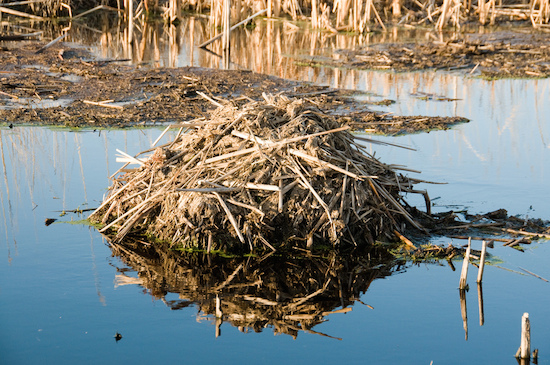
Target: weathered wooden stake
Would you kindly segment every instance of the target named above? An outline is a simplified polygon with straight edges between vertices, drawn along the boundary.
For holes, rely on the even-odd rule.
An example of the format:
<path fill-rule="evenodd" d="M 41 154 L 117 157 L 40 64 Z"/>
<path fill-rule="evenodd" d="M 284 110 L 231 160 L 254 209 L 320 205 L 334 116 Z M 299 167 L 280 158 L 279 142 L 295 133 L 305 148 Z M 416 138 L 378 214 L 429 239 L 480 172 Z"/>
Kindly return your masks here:
<path fill-rule="evenodd" d="M 464 258 L 463 263 L 460 280 L 459 287 L 460 290 L 465 290 L 466 288 L 467 275 L 468 271 L 470 253 L 471 245 L 471 238 L 469 238 L 468 241 L 468 245 Z"/>
<path fill-rule="evenodd" d="M 478 272 L 477 283 L 481 283 L 482 281 L 483 274 L 484 268 L 485 259 L 486 255 L 487 243 L 485 240 L 483 240 L 482 245 L 482 250 L 480 260 L 480 264 Z"/>

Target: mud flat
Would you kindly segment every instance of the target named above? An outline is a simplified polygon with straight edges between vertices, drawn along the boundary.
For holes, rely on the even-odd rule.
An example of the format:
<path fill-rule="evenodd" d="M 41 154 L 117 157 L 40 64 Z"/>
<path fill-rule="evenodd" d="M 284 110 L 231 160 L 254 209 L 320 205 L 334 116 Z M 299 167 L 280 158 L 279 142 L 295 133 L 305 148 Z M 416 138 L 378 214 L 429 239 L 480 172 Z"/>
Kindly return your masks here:
<path fill-rule="evenodd" d="M 97 60 L 86 49 L 63 43 L 37 54 L 41 44 L 23 44 L 15 42 L 4 42 L 0 55 L 0 123 L 15 125 L 52 125 L 91 128 L 136 126 L 180 122 L 208 116 L 208 111 L 227 100 L 243 103 L 261 99 L 264 92 L 298 98 L 306 98 L 316 104 L 320 110 L 335 117 L 340 124 L 379 133 L 396 134 L 435 129 L 446 129 L 457 123 L 467 122 L 466 118 L 456 117 L 395 116 L 373 111 L 372 105 L 354 100 L 352 91 L 331 88 L 278 78 L 249 71 L 219 70 L 192 67 L 174 68 L 141 68 L 128 64 L 127 60 Z"/>
<path fill-rule="evenodd" d="M 415 43 L 397 43 L 375 44 L 352 50 L 348 49 L 337 50 L 332 59 L 322 59 L 310 61 L 313 64 L 361 69 L 388 70 L 402 72 L 426 70 L 441 70 L 454 71 L 459 70 L 468 75 L 480 76 L 486 78 L 545 78 L 550 76 L 550 35 L 546 33 L 537 33 L 531 29 L 525 32 L 500 31 L 486 34 L 458 34 L 455 39 L 443 42 L 435 40 Z"/>

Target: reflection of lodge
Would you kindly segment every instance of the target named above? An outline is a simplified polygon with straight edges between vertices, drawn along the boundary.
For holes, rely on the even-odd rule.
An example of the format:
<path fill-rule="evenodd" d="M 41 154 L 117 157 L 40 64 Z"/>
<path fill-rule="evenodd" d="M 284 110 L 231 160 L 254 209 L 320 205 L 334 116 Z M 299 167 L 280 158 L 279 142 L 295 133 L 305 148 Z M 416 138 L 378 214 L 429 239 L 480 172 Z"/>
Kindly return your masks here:
<path fill-rule="evenodd" d="M 180 309 L 195 304 L 203 314 L 212 315 L 216 323 L 216 334 L 219 335 L 219 327 L 223 320 L 245 332 L 251 329 L 257 332 L 268 326 L 273 327 L 275 333 L 286 333 L 296 338 L 299 331 L 327 335 L 311 330 L 314 326 L 324 321 L 328 314 L 349 312 L 351 307 L 368 288 L 374 279 L 390 275 L 393 270 L 391 266 L 383 265 L 381 258 L 373 259 L 367 258 L 377 256 L 374 252 L 345 258 L 331 254 L 327 258 L 290 255 L 286 257 L 240 258 L 225 258 L 199 253 L 188 254 L 166 249 L 146 247 L 141 244 L 124 246 L 111 243 L 113 253 L 138 273 L 138 280 L 123 274 L 117 276 L 117 285 L 134 284 L 138 283 L 149 290 L 154 297 L 162 299 L 171 309 Z M 180 300 L 165 300 L 167 293 L 179 293 Z"/>

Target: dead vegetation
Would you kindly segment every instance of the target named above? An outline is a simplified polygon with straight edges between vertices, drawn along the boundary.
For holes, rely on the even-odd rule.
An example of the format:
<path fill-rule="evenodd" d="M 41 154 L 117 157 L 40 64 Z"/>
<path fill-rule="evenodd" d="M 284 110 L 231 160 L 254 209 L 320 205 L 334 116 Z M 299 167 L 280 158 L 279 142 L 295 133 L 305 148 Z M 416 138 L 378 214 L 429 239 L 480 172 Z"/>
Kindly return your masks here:
<path fill-rule="evenodd" d="M 474 35 L 467 35 L 462 39 L 444 42 L 406 43 L 378 44 L 361 48 L 357 50 L 340 50 L 335 58 L 330 61 L 322 61 L 318 63 L 327 63 L 332 65 L 363 69 L 391 70 L 402 71 L 413 71 L 430 69 L 451 70 L 462 70 L 470 74 L 486 77 L 536 77 L 545 78 L 550 76 L 548 37 L 544 36 L 516 36 L 508 32 L 498 32 L 489 36 L 481 37 Z"/>
<path fill-rule="evenodd" d="M 482 25 L 493 25 L 501 21 L 515 20 L 524 21 L 536 28 L 547 28 L 550 17 L 550 4 L 548 0 L 518 1 L 505 1 L 485 0 L 471 1 L 449 0 L 397 0 L 381 1 L 369 0 L 365 1 L 355 0 L 267 0 L 263 1 L 241 0 L 233 0 L 230 5 L 231 19 L 234 24 L 259 11 L 265 11 L 269 18 L 287 17 L 296 20 L 308 21 L 311 27 L 336 33 L 340 31 L 369 32 L 374 28 L 386 30 L 386 26 L 393 24 L 425 26 L 431 24 L 438 30 L 451 26 L 458 28 L 469 22 L 475 22 Z M 207 13 L 212 26 L 220 27 L 222 23 L 224 0 L 173 0 L 107 1 L 75 0 L 66 1 L 52 0 L 41 0 L 29 3 L 4 4 L 0 11 L 12 15 L 40 20 L 42 16 L 47 17 L 77 17 L 84 13 L 105 9 L 119 12 L 128 20 L 140 17 L 161 17 L 167 22 L 174 22 L 181 18 L 183 12 Z"/>
<path fill-rule="evenodd" d="M 118 243 L 131 233 L 147 234 L 176 246 L 229 251 L 275 250 L 288 243 L 311 248 L 315 242 L 339 247 L 374 244 L 377 239 L 406 239 L 402 236 L 405 225 L 417 230 L 423 229 L 408 212 L 401 196 L 404 192 L 424 194 L 429 212 L 429 199 L 425 191 L 415 190 L 414 185 L 419 181 L 397 173 L 402 167 L 387 165 L 377 160 L 364 149 L 360 141 L 377 142 L 369 139 L 353 135 L 331 117 L 322 113 L 313 105 L 304 100 L 264 95 L 265 100 L 237 107 L 231 103 L 217 109 L 208 120 L 197 120 L 181 124 L 180 133 L 173 142 L 143 152 L 135 157 L 126 156 L 126 162 L 142 165 L 138 169 L 122 170 L 122 174 L 115 177 L 109 193 L 100 208 L 92 214 L 91 220 L 104 225 L 101 230 Z M 139 156 L 148 152 L 154 152 L 142 160 Z"/>

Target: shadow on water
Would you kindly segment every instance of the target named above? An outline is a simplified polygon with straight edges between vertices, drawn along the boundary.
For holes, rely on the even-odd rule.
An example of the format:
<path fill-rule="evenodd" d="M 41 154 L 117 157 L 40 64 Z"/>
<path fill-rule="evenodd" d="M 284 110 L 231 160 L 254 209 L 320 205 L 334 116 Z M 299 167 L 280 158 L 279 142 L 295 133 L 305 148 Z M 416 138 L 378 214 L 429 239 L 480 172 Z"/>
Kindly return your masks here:
<path fill-rule="evenodd" d="M 361 299 L 373 281 L 400 271 L 405 268 L 386 253 L 373 251 L 343 256 L 331 252 L 323 256 L 307 255 L 299 251 L 284 255 L 267 255 L 263 257 L 223 257 L 211 254 L 180 252 L 151 245 L 145 246 L 140 242 L 135 244 L 110 244 L 113 254 L 137 273 L 137 277 L 128 276 L 128 268 L 118 267 L 114 286 L 138 284 L 146 289 L 151 296 L 164 302 L 170 309 L 175 310 L 195 306 L 199 309 L 198 319 L 207 318 L 216 324 L 216 338 L 220 335 L 220 327 L 223 322 L 231 324 L 242 332 L 262 332 L 263 328 L 271 327 L 275 334 L 288 334 L 295 338 L 302 332 L 337 338 L 314 330 L 315 326 L 327 320 L 329 315 L 350 312 L 356 303 L 366 304 Z M 179 299 L 169 299 L 170 294 L 177 294 Z"/>

